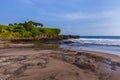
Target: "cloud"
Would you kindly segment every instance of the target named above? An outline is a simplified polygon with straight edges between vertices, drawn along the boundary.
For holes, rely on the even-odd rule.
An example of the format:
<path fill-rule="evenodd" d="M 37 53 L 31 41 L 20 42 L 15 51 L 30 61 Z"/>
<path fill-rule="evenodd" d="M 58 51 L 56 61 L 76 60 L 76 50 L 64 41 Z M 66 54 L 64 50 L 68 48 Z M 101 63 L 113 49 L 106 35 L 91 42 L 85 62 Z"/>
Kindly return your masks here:
<path fill-rule="evenodd" d="M 65 13 L 67 14 L 57 15 L 60 17 L 65 19 L 72 20 L 85 19 L 89 17 L 90 16 L 83 15 L 79 13 Z"/>
<path fill-rule="evenodd" d="M 56 14 L 52 13 L 52 17 L 53 16 L 67 20 L 77 20 L 90 19 L 99 19 L 112 18 L 110 19 L 120 17 L 118 12 L 112 11 L 102 11 L 104 12 L 90 13 L 78 12 L 74 13 L 76 12 L 72 13 L 74 12 L 70 13 L 66 13 Z"/>

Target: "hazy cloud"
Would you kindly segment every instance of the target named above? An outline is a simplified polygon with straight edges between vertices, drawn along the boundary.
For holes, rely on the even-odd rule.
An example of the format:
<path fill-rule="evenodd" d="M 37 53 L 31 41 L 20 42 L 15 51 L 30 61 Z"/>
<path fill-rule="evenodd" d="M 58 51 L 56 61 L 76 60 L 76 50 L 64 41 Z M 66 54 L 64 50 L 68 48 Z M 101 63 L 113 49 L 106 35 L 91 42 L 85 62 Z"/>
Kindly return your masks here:
<path fill-rule="evenodd" d="M 119 16 L 119 14 L 113 11 L 109 11 L 107 12 L 106 10 L 106 12 L 92 13 L 82 13 L 84 12 L 80 13 L 76 12 L 78 13 L 68 13 L 58 14 L 54 15 L 54 16 L 68 20 L 75 20 L 88 19 L 95 19 L 108 18 L 114 18 Z"/>

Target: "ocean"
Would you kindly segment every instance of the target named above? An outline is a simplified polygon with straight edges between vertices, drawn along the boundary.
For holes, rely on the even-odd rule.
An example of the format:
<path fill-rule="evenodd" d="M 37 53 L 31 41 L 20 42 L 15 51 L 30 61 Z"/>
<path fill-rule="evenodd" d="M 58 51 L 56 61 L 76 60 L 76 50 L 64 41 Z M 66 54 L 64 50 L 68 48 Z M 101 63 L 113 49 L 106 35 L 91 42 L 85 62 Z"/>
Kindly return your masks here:
<path fill-rule="evenodd" d="M 114 54 L 120 56 L 120 36 L 81 36 L 81 38 L 79 39 L 73 39 L 63 40 L 62 43 L 61 48 L 75 50 L 87 50 L 92 51 L 103 52 L 111 54 Z M 65 42 L 71 42 L 69 44 L 65 44 Z"/>

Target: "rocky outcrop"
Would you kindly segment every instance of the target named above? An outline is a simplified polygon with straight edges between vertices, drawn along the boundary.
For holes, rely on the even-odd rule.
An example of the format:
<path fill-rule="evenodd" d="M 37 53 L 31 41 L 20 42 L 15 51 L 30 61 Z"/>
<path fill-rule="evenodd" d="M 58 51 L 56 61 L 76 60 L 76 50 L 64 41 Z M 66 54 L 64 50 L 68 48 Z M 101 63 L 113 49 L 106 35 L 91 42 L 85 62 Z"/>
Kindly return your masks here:
<path fill-rule="evenodd" d="M 81 37 L 78 35 L 61 35 L 57 38 L 60 39 L 77 39 Z"/>
<path fill-rule="evenodd" d="M 4 38 L 0 38 L 0 40 L 5 41 L 14 41 L 12 42 L 17 41 L 27 41 L 40 40 L 58 40 L 71 39 L 77 39 L 81 37 L 78 35 L 59 35 L 55 36 L 45 35 L 40 35 L 35 37 L 21 38 L 14 38 L 10 39 Z"/>

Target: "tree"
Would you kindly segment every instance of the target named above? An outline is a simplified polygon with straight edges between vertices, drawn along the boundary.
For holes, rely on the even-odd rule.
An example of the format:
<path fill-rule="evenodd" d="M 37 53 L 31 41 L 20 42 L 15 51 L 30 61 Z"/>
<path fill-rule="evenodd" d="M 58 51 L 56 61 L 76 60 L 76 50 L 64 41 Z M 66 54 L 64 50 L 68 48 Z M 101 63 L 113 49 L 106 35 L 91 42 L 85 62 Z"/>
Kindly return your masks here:
<path fill-rule="evenodd" d="M 13 26 L 9 26 L 5 29 L 8 30 L 10 33 L 13 32 L 14 28 Z"/>
<path fill-rule="evenodd" d="M 27 22 L 29 23 L 33 23 L 31 24 L 35 27 L 41 27 L 45 26 L 41 23 L 30 21 Z"/>
<path fill-rule="evenodd" d="M 31 32 L 33 37 L 37 36 L 37 35 L 41 34 L 41 33 L 38 28 L 33 28 L 33 30 Z"/>
<path fill-rule="evenodd" d="M 32 23 L 28 22 L 24 22 L 26 23 L 23 23 L 24 28 L 28 31 L 32 31 L 33 28 Z"/>
<path fill-rule="evenodd" d="M 17 37 L 21 38 L 30 37 L 35 37 L 40 35 L 44 35 L 46 37 L 47 35 L 48 38 L 52 36 L 52 37 L 56 36 L 60 34 L 60 29 L 56 28 L 44 28 L 42 23 L 41 23 L 30 21 L 22 23 L 17 23 L 6 25 L 0 25 L 0 37 L 7 38 L 19 38 Z"/>
<path fill-rule="evenodd" d="M 10 23 L 9 26 L 13 26 L 14 25 Z"/>

